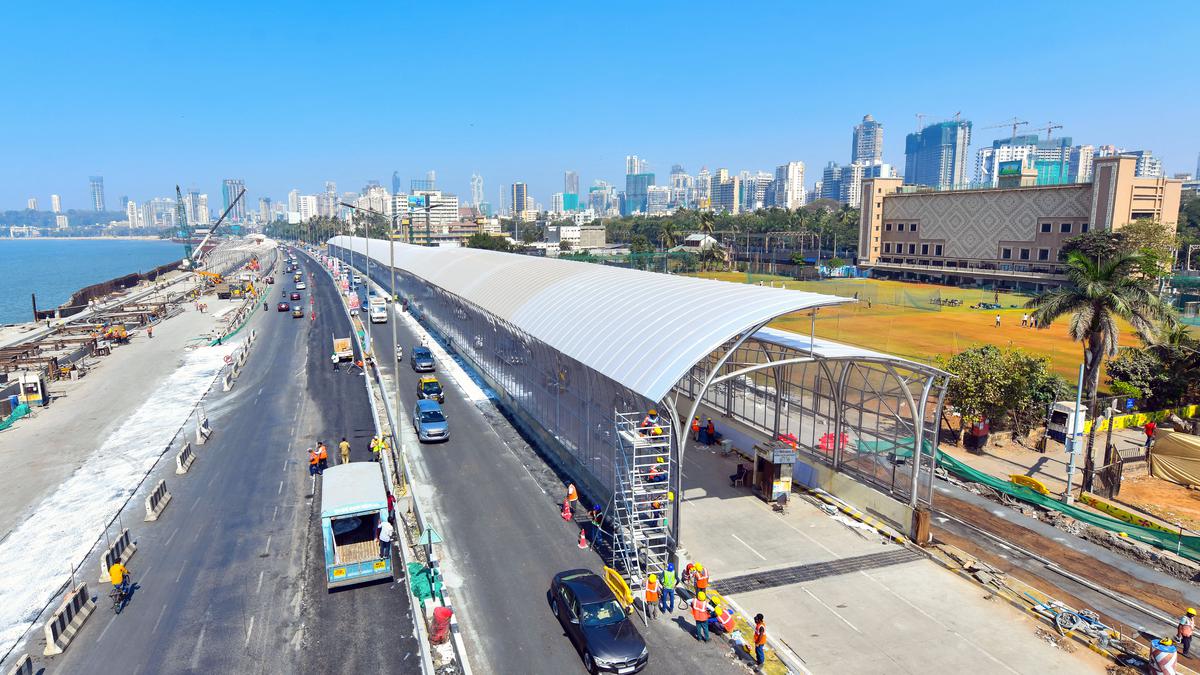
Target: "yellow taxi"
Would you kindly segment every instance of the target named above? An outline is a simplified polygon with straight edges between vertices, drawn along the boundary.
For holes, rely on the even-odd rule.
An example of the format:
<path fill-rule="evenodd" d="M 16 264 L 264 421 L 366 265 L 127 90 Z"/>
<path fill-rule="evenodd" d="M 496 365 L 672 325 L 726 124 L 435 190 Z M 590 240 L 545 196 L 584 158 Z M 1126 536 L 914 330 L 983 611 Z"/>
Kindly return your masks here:
<path fill-rule="evenodd" d="M 419 399 L 433 399 L 440 403 L 444 403 L 444 391 L 438 380 L 434 377 L 423 377 L 418 380 L 417 389 L 417 394 Z"/>

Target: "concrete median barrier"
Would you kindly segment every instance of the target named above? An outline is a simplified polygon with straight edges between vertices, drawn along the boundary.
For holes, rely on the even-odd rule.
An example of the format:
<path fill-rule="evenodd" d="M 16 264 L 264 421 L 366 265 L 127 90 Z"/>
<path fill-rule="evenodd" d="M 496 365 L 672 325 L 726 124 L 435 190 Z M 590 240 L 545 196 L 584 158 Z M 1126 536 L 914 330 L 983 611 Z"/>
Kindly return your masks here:
<path fill-rule="evenodd" d="M 86 583 L 79 583 L 64 599 L 62 604 L 51 615 L 44 628 L 46 643 L 44 655 L 48 656 L 62 654 L 95 608 L 95 603 L 89 594 Z"/>
<path fill-rule="evenodd" d="M 196 431 L 196 445 L 203 445 L 212 434 L 212 430 L 208 418 L 204 417 L 198 421 Z"/>
<path fill-rule="evenodd" d="M 151 492 L 146 498 L 145 503 L 146 515 L 144 520 L 147 522 L 156 521 L 170 501 L 172 496 L 166 487 L 165 479 L 159 481 Z"/>
<path fill-rule="evenodd" d="M 232 372 L 230 372 L 225 374 L 222 378 L 222 385 L 223 391 L 227 392 L 231 390 L 233 386 Z"/>
<path fill-rule="evenodd" d="M 6 673 L 6 675 L 33 675 L 34 670 L 32 658 L 27 653 L 15 662 L 15 664 Z"/>
<path fill-rule="evenodd" d="M 124 528 L 119 535 L 105 551 L 100 560 L 100 571 L 99 582 L 104 583 L 111 583 L 111 578 L 109 572 L 110 567 L 117 562 L 126 563 L 137 550 L 137 546 L 132 540 L 128 529 Z"/>
<path fill-rule="evenodd" d="M 176 475 L 186 474 L 190 467 L 197 457 L 192 451 L 190 443 L 185 443 L 176 456 Z"/>

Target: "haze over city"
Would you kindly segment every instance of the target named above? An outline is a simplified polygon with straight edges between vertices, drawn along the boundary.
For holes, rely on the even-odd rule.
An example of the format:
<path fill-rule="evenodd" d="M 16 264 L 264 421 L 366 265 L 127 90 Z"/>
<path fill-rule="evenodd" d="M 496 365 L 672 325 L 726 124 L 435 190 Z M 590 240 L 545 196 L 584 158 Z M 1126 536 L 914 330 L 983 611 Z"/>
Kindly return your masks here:
<path fill-rule="evenodd" d="M 527 182 L 532 197 L 548 207 L 566 169 L 578 172 L 584 191 L 596 179 L 621 182 L 626 154 L 637 154 L 662 178 L 677 163 L 693 174 L 703 166 L 767 172 L 786 161 L 805 161 L 809 189 L 827 161 L 847 162 L 851 128 L 868 113 L 885 126 L 883 161 L 904 168 L 904 135 L 924 124 L 960 116 L 975 123 L 971 151 L 1011 132 L 987 128 L 1015 116 L 1030 122 L 1021 134 L 1052 123 L 1075 142 L 1154 151 L 1167 175 L 1195 171 L 1200 134 L 1190 118 L 1200 106 L 1200 93 L 1184 84 L 1195 60 L 1194 30 L 1200 15 L 1194 3 L 1157 3 L 1137 8 L 1079 3 L 1009 3 L 996 7 L 961 5 L 942 10 L 893 4 L 873 7 L 784 4 L 734 8 L 726 4 L 566 6 L 550 2 L 514 8 L 477 3 L 391 5 L 365 12 L 306 2 L 271 6 L 218 4 L 195 7 L 141 3 L 117 9 L 81 3 L 66 9 L 36 4 L 10 7 L 10 26 L 53 26 L 53 42 L 43 30 L 16 30 L 0 49 L 17 103 L 0 110 L 5 164 L 0 182 L 0 209 L 22 209 L 30 198 L 61 194 L 63 208 L 90 209 L 88 175 L 104 175 L 112 210 L 119 195 L 138 200 L 171 195 L 175 184 L 218 195 L 223 177 L 244 177 L 250 204 L 264 195 L 279 201 L 293 188 L 316 193 L 327 179 L 353 191 L 398 172 L 404 183 L 436 169 L 439 188 L 466 196 L 472 172 L 484 177 L 486 198 L 495 204 L 513 181 Z"/>

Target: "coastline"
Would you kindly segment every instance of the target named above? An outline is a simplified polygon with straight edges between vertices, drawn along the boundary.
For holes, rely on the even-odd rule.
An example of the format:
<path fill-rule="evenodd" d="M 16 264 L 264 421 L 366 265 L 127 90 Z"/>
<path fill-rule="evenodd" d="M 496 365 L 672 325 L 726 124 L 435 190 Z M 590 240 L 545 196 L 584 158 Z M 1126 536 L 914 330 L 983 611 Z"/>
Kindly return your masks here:
<path fill-rule="evenodd" d="M 74 240 L 81 241 L 91 241 L 95 240 L 112 241 L 134 240 L 145 241 L 159 241 L 170 242 L 170 239 L 162 239 L 156 236 L 138 235 L 134 236 L 96 236 L 62 237 L 47 236 L 31 237 L 0 237 L 0 241 L 70 241 Z"/>

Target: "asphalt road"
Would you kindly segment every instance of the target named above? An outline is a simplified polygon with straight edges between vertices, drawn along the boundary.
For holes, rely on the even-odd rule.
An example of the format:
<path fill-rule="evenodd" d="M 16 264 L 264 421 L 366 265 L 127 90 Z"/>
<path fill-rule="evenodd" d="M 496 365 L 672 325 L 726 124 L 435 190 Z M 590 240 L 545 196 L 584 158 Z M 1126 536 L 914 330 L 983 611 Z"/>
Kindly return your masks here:
<path fill-rule="evenodd" d="M 322 542 L 318 530 L 319 481 L 315 498 L 307 471 L 306 448 L 320 438 L 329 442 L 333 462 L 337 441 L 344 435 L 352 441 L 352 461 L 369 461 L 367 444 L 373 430 L 361 375 L 330 368 L 331 333 L 349 333 L 329 278 L 316 274 L 317 321 L 274 311 L 281 290 L 294 288 L 289 278 L 279 274 L 269 296 L 271 310 L 253 320 L 260 334 L 234 390 L 226 394 L 215 390 L 204 403 L 215 430 L 209 442 L 196 448 L 198 459 L 187 475 L 175 477 L 170 460 L 155 473 L 166 477 L 173 499 L 157 522 L 141 524 L 137 508 L 125 518 L 139 547 L 129 566 L 139 586 L 124 613 L 115 617 L 100 584 L 98 609 L 64 655 L 46 660 L 47 672 L 108 673 L 239 672 L 249 673 L 318 672 L 420 672 L 404 586 L 388 582 L 327 593 L 324 582 Z"/>
<path fill-rule="evenodd" d="M 421 483 L 434 487 L 432 501 L 443 526 L 443 558 L 449 561 L 447 583 L 457 595 L 460 622 L 475 671 L 494 673 L 584 673 L 580 657 L 549 608 L 545 594 L 555 573 L 580 567 L 599 572 L 604 563 L 594 550 L 577 548 L 578 526 L 563 521 L 558 513 L 566 484 L 489 403 L 473 404 L 439 366 L 438 377 L 446 392 L 445 408 L 452 435 L 447 443 L 420 445 L 414 468 Z M 651 652 L 647 673 L 739 672 L 722 643 L 700 644 L 692 638 L 693 623 L 680 611 L 669 619 L 661 617 L 648 628 L 637 622 Z M 405 361 L 398 369 L 403 415 L 411 414 L 418 376 Z M 394 355 L 391 324 L 370 324 L 377 355 Z M 398 321 L 398 337 L 407 358 L 419 338 Z M 373 277 L 386 285 L 388 280 L 385 269 L 372 267 Z M 395 365 L 394 358 L 379 358 L 389 376 Z"/>

